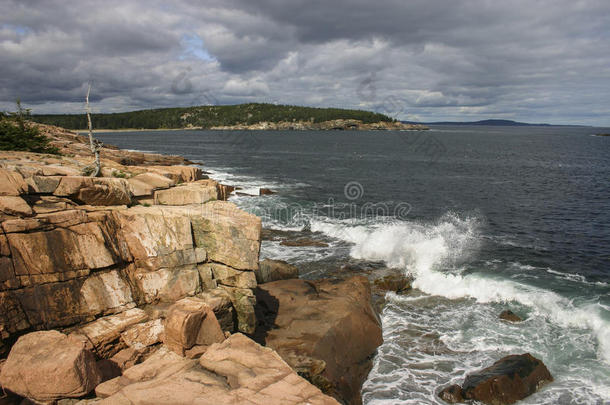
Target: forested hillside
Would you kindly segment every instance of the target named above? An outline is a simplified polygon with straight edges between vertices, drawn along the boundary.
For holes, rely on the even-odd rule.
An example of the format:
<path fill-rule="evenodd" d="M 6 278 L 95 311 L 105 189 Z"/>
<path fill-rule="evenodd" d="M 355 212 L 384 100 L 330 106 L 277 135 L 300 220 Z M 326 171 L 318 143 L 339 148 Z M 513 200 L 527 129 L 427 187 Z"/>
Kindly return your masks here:
<path fill-rule="evenodd" d="M 218 126 L 227 126 L 240 124 L 249 125 L 261 122 L 299 121 L 311 121 L 316 123 L 339 119 L 353 119 L 360 120 L 364 123 L 389 122 L 394 120 L 382 114 L 359 110 L 352 110 L 332 108 L 319 108 L 266 104 L 252 104 L 217 106 L 208 106 L 156 109 L 129 112 L 105 114 L 92 114 L 92 121 L 95 129 L 182 128 L 195 127 L 208 128 Z M 32 115 L 31 119 L 37 122 L 54 125 L 70 129 L 87 129 L 86 114 L 51 115 Z"/>

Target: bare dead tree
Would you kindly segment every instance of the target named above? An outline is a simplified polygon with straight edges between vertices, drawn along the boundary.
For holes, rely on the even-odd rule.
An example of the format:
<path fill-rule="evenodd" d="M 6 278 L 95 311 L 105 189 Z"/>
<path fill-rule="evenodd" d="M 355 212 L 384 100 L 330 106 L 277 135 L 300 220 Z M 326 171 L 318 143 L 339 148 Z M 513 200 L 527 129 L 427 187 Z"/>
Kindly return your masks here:
<path fill-rule="evenodd" d="M 89 83 L 87 92 L 86 97 L 86 110 L 88 125 L 88 133 L 90 145 L 91 152 L 94 157 L 94 166 L 90 177 L 97 177 L 101 174 L 101 170 L 100 151 L 103 147 L 103 143 L 93 138 L 92 128 L 91 111 L 89 101 L 89 97 L 91 88 L 91 84 Z"/>

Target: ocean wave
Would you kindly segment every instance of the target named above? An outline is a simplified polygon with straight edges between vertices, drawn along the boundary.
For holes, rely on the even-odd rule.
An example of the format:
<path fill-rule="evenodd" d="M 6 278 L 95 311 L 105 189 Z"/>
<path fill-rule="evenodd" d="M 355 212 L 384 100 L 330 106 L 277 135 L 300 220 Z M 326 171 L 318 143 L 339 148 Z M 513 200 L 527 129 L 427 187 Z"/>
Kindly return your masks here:
<path fill-rule="evenodd" d="M 477 251 L 481 240 L 480 231 L 481 219 L 475 216 L 463 218 L 453 214 L 447 214 L 435 223 L 429 224 L 401 221 L 382 224 L 346 224 L 346 221 L 319 220 L 312 223 L 312 231 L 321 231 L 329 236 L 353 243 L 350 254 L 356 259 L 382 260 L 392 267 L 402 268 L 414 278 L 413 287 L 426 293 L 451 299 L 469 298 L 481 303 L 501 303 L 516 302 L 531 308 L 537 315 L 546 317 L 565 328 L 587 328 L 593 332 L 598 341 L 598 357 L 610 364 L 610 325 L 607 312 L 597 303 L 586 303 L 576 304 L 571 300 L 555 292 L 505 278 L 501 274 L 477 273 L 464 273 L 459 267 Z"/>

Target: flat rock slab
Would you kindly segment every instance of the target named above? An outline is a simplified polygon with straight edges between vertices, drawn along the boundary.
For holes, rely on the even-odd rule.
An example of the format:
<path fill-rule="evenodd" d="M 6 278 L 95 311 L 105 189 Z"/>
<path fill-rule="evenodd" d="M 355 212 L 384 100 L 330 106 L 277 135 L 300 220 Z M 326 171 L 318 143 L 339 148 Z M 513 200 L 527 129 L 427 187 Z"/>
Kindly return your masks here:
<path fill-rule="evenodd" d="M 102 405 L 114 405 L 119 404 L 142 405 L 148 404 L 199 405 L 210 404 L 227 405 L 231 404 L 264 405 L 278 404 L 291 405 L 301 404 L 324 405 L 338 405 L 337 401 L 325 395 L 318 389 L 299 376 L 271 349 L 262 347 L 242 334 L 234 334 L 222 343 L 212 344 L 199 360 L 186 359 L 164 348 L 160 350 L 142 363 L 127 369 L 122 376 L 99 385 L 96 389 L 96 394 L 103 399 L 95 404 Z"/>

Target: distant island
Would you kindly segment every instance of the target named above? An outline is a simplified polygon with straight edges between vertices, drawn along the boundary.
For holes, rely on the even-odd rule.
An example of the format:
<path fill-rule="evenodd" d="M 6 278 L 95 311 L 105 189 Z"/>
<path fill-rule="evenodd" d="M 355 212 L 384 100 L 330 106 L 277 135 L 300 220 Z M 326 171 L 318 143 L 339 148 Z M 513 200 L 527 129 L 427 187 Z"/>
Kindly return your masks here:
<path fill-rule="evenodd" d="M 383 114 L 368 111 L 332 108 L 319 108 L 258 103 L 235 105 L 203 106 L 155 109 L 116 113 L 92 114 L 93 127 L 98 130 L 151 129 L 200 129 L 223 130 L 423 130 L 428 128 L 418 123 L 403 123 Z M 63 127 L 74 130 L 83 130 L 87 128 L 87 122 L 84 114 L 63 114 L 41 115 L 34 114 L 30 117 L 35 122 Z"/>
<path fill-rule="evenodd" d="M 434 122 L 420 123 L 426 125 L 440 125 L 463 126 L 550 126 L 562 126 L 579 127 L 582 125 L 556 125 L 545 123 L 529 123 L 519 122 L 511 120 L 499 119 L 489 119 L 485 120 L 466 122 L 458 122 L 450 121 Z M 406 124 L 410 124 L 414 122 L 406 121 L 400 121 Z"/>

